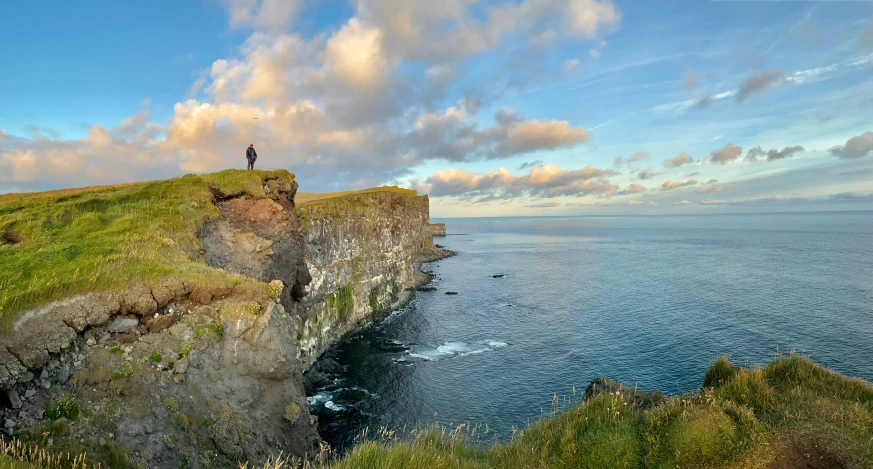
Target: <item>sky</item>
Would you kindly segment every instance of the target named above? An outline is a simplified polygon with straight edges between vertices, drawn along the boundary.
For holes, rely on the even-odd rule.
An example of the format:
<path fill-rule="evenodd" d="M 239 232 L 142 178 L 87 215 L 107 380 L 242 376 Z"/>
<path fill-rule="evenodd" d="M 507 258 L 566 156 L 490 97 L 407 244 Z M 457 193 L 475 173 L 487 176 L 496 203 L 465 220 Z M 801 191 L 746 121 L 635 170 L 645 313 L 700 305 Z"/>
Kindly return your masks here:
<path fill-rule="evenodd" d="M 430 195 L 432 217 L 468 216 L 715 213 L 873 209 L 873 1 L 427 0 L 209 0 L 132 2 L 40 1 L 5 4 L 0 35 L 0 194 L 157 179 L 245 166 L 245 147 L 254 143 L 260 168 L 285 168 L 295 173 L 302 191 L 334 191 L 385 185 L 408 187 Z"/>

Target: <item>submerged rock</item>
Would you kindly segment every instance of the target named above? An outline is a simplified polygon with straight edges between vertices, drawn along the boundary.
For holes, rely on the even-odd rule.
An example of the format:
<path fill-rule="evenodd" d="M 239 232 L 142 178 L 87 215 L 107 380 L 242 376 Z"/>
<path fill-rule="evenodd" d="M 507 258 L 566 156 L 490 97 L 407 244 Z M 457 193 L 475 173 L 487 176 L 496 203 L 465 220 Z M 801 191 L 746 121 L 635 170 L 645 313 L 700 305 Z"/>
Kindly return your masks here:
<path fill-rule="evenodd" d="M 444 294 L 449 295 L 458 295 L 458 292 L 452 291 L 448 291 Z"/>

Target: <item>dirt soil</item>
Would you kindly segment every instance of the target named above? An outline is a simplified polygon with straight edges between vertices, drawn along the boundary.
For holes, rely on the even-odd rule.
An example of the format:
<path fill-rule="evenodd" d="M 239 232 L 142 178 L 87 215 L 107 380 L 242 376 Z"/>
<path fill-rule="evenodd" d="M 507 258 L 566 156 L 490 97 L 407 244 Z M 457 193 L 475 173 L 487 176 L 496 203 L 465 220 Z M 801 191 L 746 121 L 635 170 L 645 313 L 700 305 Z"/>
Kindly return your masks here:
<path fill-rule="evenodd" d="M 772 469 L 841 469 L 847 467 L 842 463 L 819 444 L 808 440 L 797 437 L 792 437 L 785 442 L 778 455 L 769 468 Z"/>

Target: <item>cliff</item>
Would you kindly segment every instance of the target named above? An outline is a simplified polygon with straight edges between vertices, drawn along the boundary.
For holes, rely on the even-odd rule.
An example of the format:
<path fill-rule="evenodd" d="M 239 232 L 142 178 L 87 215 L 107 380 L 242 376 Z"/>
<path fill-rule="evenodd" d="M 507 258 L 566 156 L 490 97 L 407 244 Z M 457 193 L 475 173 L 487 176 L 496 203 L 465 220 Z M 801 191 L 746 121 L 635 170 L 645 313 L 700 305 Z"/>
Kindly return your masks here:
<path fill-rule="evenodd" d="M 315 418 L 309 415 L 301 372 L 322 351 L 358 325 L 404 300 L 418 279 L 417 260 L 440 255 L 430 240 L 427 196 L 392 188 L 316 197 L 297 208 L 295 177 L 286 171 L 226 171 L 221 173 L 148 183 L 0 197 L 0 229 L 5 243 L 0 247 L 0 327 L 0 387 L 6 390 L 2 421 L 7 434 L 57 450 L 89 454 L 94 462 L 116 461 L 153 467 L 233 467 L 240 461 L 259 461 L 278 453 L 305 458 L 320 451 Z"/>
<path fill-rule="evenodd" d="M 379 313 L 394 308 L 407 299 L 415 285 L 426 280 L 415 264 L 421 256 L 436 253 L 429 230 L 429 204 L 427 196 L 418 196 L 414 191 L 392 188 L 381 192 L 354 193 L 308 201 L 299 206 L 305 240 L 305 262 L 313 278 L 303 299 L 303 322 L 298 345 L 298 360 L 308 365 L 338 339 L 361 324 L 370 321 Z"/>

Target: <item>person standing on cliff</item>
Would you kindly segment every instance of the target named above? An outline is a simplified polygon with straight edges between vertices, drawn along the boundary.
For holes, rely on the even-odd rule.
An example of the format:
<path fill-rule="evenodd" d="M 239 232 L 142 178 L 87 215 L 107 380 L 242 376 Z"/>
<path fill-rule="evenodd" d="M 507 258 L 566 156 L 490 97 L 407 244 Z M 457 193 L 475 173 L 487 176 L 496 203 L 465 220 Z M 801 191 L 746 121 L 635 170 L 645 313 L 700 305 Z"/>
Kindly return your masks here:
<path fill-rule="evenodd" d="M 257 158 L 257 154 L 252 143 L 246 150 L 246 156 L 248 163 L 247 170 L 254 170 L 254 164 Z"/>

